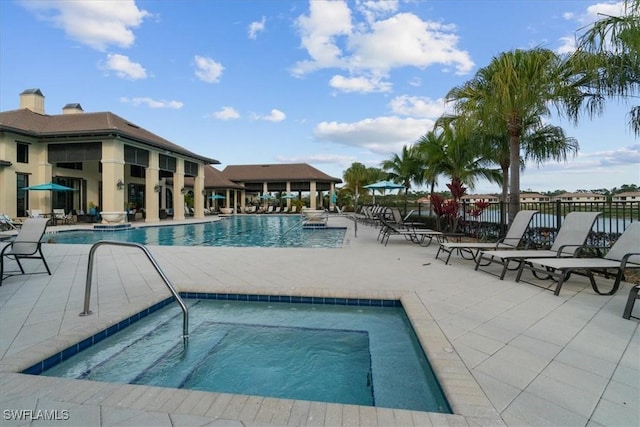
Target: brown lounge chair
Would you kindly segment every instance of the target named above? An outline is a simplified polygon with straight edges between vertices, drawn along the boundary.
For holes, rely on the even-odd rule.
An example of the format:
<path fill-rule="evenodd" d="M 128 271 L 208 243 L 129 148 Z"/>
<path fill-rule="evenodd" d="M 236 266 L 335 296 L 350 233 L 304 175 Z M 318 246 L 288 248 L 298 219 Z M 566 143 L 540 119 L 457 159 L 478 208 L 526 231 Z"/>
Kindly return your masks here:
<path fill-rule="evenodd" d="M 625 269 L 634 268 L 640 268 L 640 222 L 635 222 L 630 224 L 603 258 L 584 258 L 580 257 L 564 258 L 527 258 L 522 261 L 515 282 L 519 282 L 525 269 L 551 276 L 556 282 L 554 294 L 558 296 L 563 284 L 572 274 L 586 275 L 589 279 L 592 287 L 595 292 L 602 295 L 611 295 L 615 293 L 624 277 Z M 600 272 L 608 278 L 612 270 L 616 272 L 615 279 L 611 290 L 607 292 L 600 291 L 596 283 L 593 272 Z"/>
<path fill-rule="evenodd" d="M 583 248 L 595 222 L 601 212 L 571 212 L 566 216 L 550 249 L 546 250 L 530 250 L 526 249 L 520 250 L 491 250 L 481 251 L 477 258 L 475 269 L 478 270 L 481 265 L 484 266 L 494 263 L 502 264 L 502 270 L 499 278 L 503 280 L 511 262 L 516 263 L 516 270 L 524 259 L 530 258 L 573 257 Z M 486 260 L 486 264 L 482 263 Z"/>
<path fill-rule="evenodd" d="M 469 254 L 471 259 L 477 262 L 477 255 L 482 250 L 501 250 L 517 249 L 534 215 L 539 212 L 536 210 L 523 210 L 518 212 L 510 226 L 505 237 L 495 242 L 474 242 L 464 243 L 442 242 L 435 257 L 437 260 L 440 252 L 448 254 L 444 264 L 448 264 L 451 256 L 454 251 L 458 252 L 465 259 L 465 253 Z"/>

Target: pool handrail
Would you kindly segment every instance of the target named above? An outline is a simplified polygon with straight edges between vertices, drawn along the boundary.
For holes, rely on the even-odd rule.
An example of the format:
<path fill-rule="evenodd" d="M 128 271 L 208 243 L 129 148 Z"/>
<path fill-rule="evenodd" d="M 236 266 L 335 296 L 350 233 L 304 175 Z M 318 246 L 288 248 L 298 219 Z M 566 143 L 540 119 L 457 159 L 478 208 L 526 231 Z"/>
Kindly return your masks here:
<path fill-rule="evenodd" d="M 143 251 L 170 291 L 182 309 L 183 315 L 183 333 L 182 337 L 185 345 L 189 337 L 188 326 L 188 308 L 171 282 L 161 269 L 149 250 L 143 245 L 138 243 L 117 241 L 102 240 L 95 243 L 91 246 L 89 254 L 85 290 L 83 311 L 78 315 L 85 316 L 92 314 L 90 308 L 90 299 L 94 259 L 95 252 L 99 246 L 106 245 L 133 247 L 139 248 Z"/>

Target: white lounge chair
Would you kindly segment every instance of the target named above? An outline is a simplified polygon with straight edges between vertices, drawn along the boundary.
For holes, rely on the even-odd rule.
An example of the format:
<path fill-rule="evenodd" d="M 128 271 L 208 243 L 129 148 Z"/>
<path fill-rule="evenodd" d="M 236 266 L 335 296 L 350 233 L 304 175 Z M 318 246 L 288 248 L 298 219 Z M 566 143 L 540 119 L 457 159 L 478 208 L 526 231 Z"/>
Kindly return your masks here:
<path fill-rule="evenodd" d="M 551 276 L 556 282 L 554 294 L 558 295 L 564 282 L 569 278 L 572 273 L 586 275 L 589 279 L 592 287 L 595 292 L 602 295 L 612 295 L 617 291 L 624 276 L 625 269 L 632 268 L 640 268 L 640 222 L 635 222 L 630 224 L 604 257 L 600 258 L 527 258 L 522 261 L 515 282 L 519 282 L 525 269 Z M 608 277 L 612 269 L 616 271 L 615 279 L 612 288 L 609 292 L 601 292 L 596 283 L 593 273 L 598 271 Z"/>
<path fill-rule="evenodd" d="M 48 221 L 48 218 L 30 218 L 25 221 L 15 239 L 7 244 L 0 253 L 0 287 L 5 278 L 15 275 L 22 274 L 37 274 L 35 273 L 26 273 L 20 261 L 22 259 L 42 259 L 48 275 L 52 275 L 50 271 L 41 249 L 41 239 L 45 232 Z M 4 264 L 5 258 L 12 258 L 18 263 L 19 271 L 15 271 L 5 272 Z"/>
<path fill-rule="evenodd" d="M 423 246 L 429 246 L 431 243 L 434 237 L 438 239 L 442 239 L 443 233 L 425 228 L 421 228 L 405 227 L 389 221 L 381 216 L 379 219 L 382 229 L 379 235 L 380 242 L 387 246 L 389 240 L 392 235 L 396 235 L 405 237 L 405 239 Z"/>
<path fill-rule="evenodd" d="M 496 242 L 470 242 L 466 243 L 448 242 L 442 242 L 435 257 L 437 260 L 440 252 L 448 254 L 444 264 L 448 264 L 451 256 L 454 251 L 458 252 L 465 259 L 464 253 L 468 253 L 474 261 L 477 261 L 476 257 L 481 250 L 500 250 L 517 249 L 534 215 L 539 212 L 536 210 L 522 210 L 517 213 L 504 238 L 500 239 Z"/>
<path fill-rule="evenodd" d="M 3 214 L 0 214 L 0 227 L 14 230 L 18 230 L 21 226 L 22 225 L 22 221 L 18 221 L 13 219 L 7 215 Z"/>
<path fill-rule="evenodd" d="M 600 212 L 571 212 L 566 216 L 550 249 L 546 250 L 532 250 L 526 249 L 520 250 L 516 249 L 512 250 L 489 250 L 481 251 L 477 257 L 475 269 L 478 270 L 481 265 L 488 265 L 492 263 L 499 263 L 503 267 L 499 278 L 503 280 L 511 262 L 516 262 L 518 269 L 523 259 L 529 258 L 574 257 L 583 247 Z M 482 264 L 483 260 L 488 263 Z"/>

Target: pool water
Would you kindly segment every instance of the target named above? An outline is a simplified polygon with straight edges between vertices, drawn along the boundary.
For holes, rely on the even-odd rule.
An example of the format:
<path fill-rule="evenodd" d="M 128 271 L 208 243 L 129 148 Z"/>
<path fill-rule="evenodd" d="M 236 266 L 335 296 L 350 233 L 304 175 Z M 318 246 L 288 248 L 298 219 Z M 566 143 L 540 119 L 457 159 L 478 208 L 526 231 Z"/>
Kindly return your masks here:
<path fill-rule="evenodd" d="M 147 245 L 202 246 L 226 246 L 245 247 L 250 246 L 273 247 L 337 248 L 342 247 L 347 228 L 306 229 L 302 228 L 302 217 L 298 215 L 248 215 L 227 217 L 218 221 L 194 224 L 143 227 L 112 231 L 71 231 L 46 234 L 42 241 L 69 244 L 92 244 L 101 240 L 111 240 L 131 242 Z"/>
<path fill-rule="evenodd" d="M 392 307 L 205 300 L 189 300 L 190 343 L 185 347 L 182 340 L 182 312 L 173 305 L 167 306 L 47 370 L 43 375 L 211 391 L 338 403 L 452 413 L 402 307 Z"/>

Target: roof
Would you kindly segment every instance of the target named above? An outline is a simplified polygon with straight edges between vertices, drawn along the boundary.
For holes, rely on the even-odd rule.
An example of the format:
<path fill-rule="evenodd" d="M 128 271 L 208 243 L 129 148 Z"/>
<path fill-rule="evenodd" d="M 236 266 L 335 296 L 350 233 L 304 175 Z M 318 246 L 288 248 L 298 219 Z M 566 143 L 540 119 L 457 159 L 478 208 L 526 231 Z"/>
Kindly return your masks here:
<path fill-rule="evenodd" d="M 196 154 L 110 112 L 106 112 L 75 114 L 49 115 L 38 114 L 28 109 L 0 112 L 0 131 L 5 131 L 17 133 L 48 140 L 56 138 L 88 136 L 116 135 L 156 148 L 200 160 L 208 164 L 219 164 L 219 161 Z"/>
<path fill-rule="evenodd" d="M 243 189 L 244 187 L 229 180 L 224 177 L 220 171 L 209 165 L 206 165 L 204 169 L 204 185 L 205 189 Z M 189 187 L 193 187 L 194 177 L 185 177 L 184 179 L 185 185 Z"/>
<path fill-rule="evenodd" d="M 592 197 L 606 198 L 606 196 L 602 194 L 595 193 L 589 192 L 576 192 L 574 193 L 566 193 L 560 194 L 555 196 L 555 198 L 574 197 L 583 197 L 583 198 L 587 197 Z"/>
<path fill-rule="evenodd" d="M 298 181 L 312 181 L 341 183 L 342 179 L 332 177 L 309 165 L 304 163 L 291 163 L 287 164 L 268 164 L 246 165 L 229 165 L 222 171 L 222 175 L 227 179 L 237 182 L 257 182 Z"/>
<path fill-rule="evenodd" d="M 611 195 L 614 197 L 640 197 L 640 191 L 631 191 L 629 192 L 624 192 Z"/>

